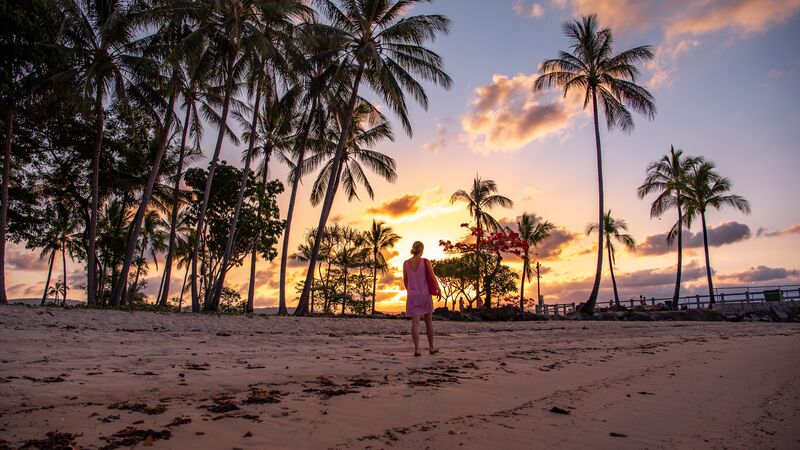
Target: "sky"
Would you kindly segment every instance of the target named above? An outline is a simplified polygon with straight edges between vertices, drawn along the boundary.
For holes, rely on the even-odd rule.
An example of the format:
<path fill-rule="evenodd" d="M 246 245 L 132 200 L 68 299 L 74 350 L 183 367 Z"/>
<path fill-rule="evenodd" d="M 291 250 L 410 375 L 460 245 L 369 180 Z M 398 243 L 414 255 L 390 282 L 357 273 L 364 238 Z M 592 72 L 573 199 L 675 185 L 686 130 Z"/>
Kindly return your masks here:
<path fill-rule="evenodd" d="M 377 144 L 374 149 L 395 158 L 399 180 L 392 184 L 370 175 L 376 195 L 349 203 L 340 195 L 335 202 L 331 221 L 366 229 L 373 219 L 384 221 L 403 237 L 387 255 L 394 271 L 378 283 L 378 311 L 402 311 L 404 299 L 399 271 L 415 239 L 425 243 L 425 256 L 434 259 L 444 256 L 438 240 L 457 240 L 465 234 L 459 225 L 470 220 L 465 205 L 448 203 L 453 191 L 469 188 L 475 175 L 496 181 L 500 193 L 514 200 L 514 207 L 491 210 L 493 217 L 510 224 L 523 213 L 536 214 L 556 225 L 558 230 L 536 250 L 542 265 L 541 290 L 546 303 L 584 302 L 591 288 L 596 260 L 595 238 L 585 237 L 585 225 L 597 221 L 597 177 L 592 117 L 573 96 L 564 98 L 559 91 L 532 93 L 539 63 L 568 48 L 560 24 L 581 15 L 597 13 L 602 25 L 613 28 L 616 52 L 640 45 L 652 45 L 656 57 L 644 66 L 637 81 L 653 93 L 658 111 L 654 121 L 634 114 L 636 128 L 629 134 L 601 127 L 606 208 L 626 222 L 638 245 L 635 251 L 618 250 L 615 269 L 621 298 L 668 297 L 674 287 L 676 251 L 663 240 L 677 213 L 650 219 L 650 197 L 640 201 L 635 192 L 644 179 L 646 166 L 668 152 L 671 144 L 689 154 L 713 161 L 721 174 L 732 179 L 733 192 L 746 197 L 753 207 L 750 216 L 731 209 L 708 212 L 711 263 L 717 287 L 800 284 L 800 213 L 795 194 L 800 162 L 800 0 L 438 0 L 416 6 L 409 14 L 444 14 L 452 21 L 450 33 L 429 45 L 444 58 L 445 70 L 455 81 L 449 90 L 425 84 L 430 103 L 427 111 L 415 105 L 410 108 L 413 136 L 406 136 L 398 120 L 387 109 L 397 139 Z M 11 244 L 5 257 L 9 298 L 41 296 L 48 262 L 35 253 Z M 702 231 L 695 225 L 685 236 L 683 294 L 706 292 Z M 307 202 L 313 178 L 309 177 L 300 188 L 290 247 L 296 249 L 306 229 L 316 226 L 320 212 Z M 278 259 L 258 262 L 256 307 L 277 305 Z M 228 284 L 246 296 L 249 268 L 235 268 L 227 278 Z M 294 283 L 305 275 L 305 267 L 292 263 L 289 270 L 288 305 L 295 305 Z M 70 286 L 85 282 L 83 268 L 69 261 L 68 267 Z M 222 158 L 237 165 L 241 149 L 226 141 Z M 606 262 L 599 300 L 613 298 Z M 273 159 L 272 177 L 285 181 L 287 169 Z M 160 279 L 153 270 L 147 292 L 154 295 Z M 184 272 L 174 270 L 173 292 L 178 291 Z M 283 217 L 288 201 L 288 192 L 278 199 Z M 504 260 L 516 271 L 522 266 L 518 258 Z M 526 297 L 535 298 L 535 284 L 527 284 Z M 202 146 L 210 154 L 214 141 L 207 137 Z M 84 298 L 76 288 L 69 298 Z"/>

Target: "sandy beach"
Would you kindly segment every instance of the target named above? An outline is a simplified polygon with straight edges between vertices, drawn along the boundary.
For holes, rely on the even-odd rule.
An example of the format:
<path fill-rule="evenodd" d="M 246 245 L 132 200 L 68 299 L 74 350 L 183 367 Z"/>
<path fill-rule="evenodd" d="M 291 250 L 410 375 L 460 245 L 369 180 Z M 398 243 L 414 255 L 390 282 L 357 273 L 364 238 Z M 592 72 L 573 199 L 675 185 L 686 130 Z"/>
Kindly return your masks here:
<path fill-rule="evenodd" d="M 491 323 L 434 322 L 441 355 L 413 358 L 407 320 L 178 315 L 154 313 L 0 306 L 0 448 L 41 448 L 61 442 L 79 448 L 128 448 L 134 445 L 158 448 L 438 448 L 764 448 L 787 449 L 800 447 L 800 325 L 780 323 L 558 321 Z"/>

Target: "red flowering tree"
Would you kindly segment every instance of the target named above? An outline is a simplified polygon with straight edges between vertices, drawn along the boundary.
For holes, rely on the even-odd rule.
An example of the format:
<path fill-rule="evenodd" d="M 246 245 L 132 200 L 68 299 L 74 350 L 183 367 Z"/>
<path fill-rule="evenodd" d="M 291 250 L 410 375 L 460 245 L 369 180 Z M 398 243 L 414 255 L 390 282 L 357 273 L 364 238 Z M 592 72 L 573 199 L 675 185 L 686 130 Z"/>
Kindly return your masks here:
<path fill-rule="evenodd" d="M 448 240 L 440 240 L 439 245 L 448 253 L 468 254 L 473 252 L 479 261 L 476 278 L 480 275 L 483 279 L 484 293 L 484 308 L 491 309 L 491 302 L 493 281 L 501 270 L 503 255 L 510 254 L 522 258 L 529 246 L 528 242 L 520 238 L 518 233 L 511 231 L 496 231 L 488 233 L 478 227 L 471 227 L 467 224 L 462 224 L 462 227 L 470 229 L 470 236 L 475 238 L 454 243 Z"/>

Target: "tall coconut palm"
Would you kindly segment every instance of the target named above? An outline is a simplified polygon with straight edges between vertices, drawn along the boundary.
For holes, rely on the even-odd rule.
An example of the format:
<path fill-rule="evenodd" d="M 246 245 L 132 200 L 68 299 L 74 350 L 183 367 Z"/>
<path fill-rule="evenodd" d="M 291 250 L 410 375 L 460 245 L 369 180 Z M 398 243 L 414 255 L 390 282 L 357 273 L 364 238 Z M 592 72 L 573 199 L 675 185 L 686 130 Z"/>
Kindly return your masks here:
<path fill-rule="evenodd" d="M 292 37 L 293 21 L 312 17 L 311 12 L 302 1 L 291 1 L 285 0 L 276 4 L 257 4 L 258 11 L 257 26 L 261 34 L 255 41 L 253 51 L 248 52 L 249 82 L 250 92 L 255 96 L 252 121 L 248 135 L 248 150 L 245 156 L 244 175 L 240 183 L 234 214 L 229 229 L 228 236 L 221 264 L 221 270 L 213 293 L 211 304 L 215 310 L 218 305 L 231 255 L 236 230 L 255 144 L 258 139 L 257 129 L 260 115 L 263 111 L 260 107 L 263 94 L 269 96 L 269 101 L 275 101 L 278 95 L 278 74 L 287 72 L 289 67 L 283 55 L 293 52 Z M 271 153 L 273 143 L 268 140 L 265 144 Z"/>
<path fill-rule="evenodd" d="M 478 174 L 473 181 L 473 185 L 469 191 L 459 190 L 452 194 L 450 199 L 450 203 L 463 202 L 467 204 L 468 210 L 470 215 L 476 223 L 478 230 L 475 262 L 477 263 L 476 269 L 475 298 L 480 298 L 480 281 L 482 258 L 480 256 L 480 249 L 482 236 L 484 230 L 497 230 L 501 228 L 499 222 L 490 214 L 487 211 L 498 206 L 509 208 L 513 206 L 513 201 L 504 196 L 497 194 L 498 189 L 495 180 L 482 180 Z"/>
<path fill-rule="evenodd" d="M 362 165 L 368 168 L 390 183 L 394 183 L 397 179 L 396 164 L 393 158 L 365 147 L 372 146 L 385 139 L 393 140 L 394 136 L 388 121 L 369 103 L 363 102 L 356 107 L 352 115 L 354 121 L 350 128 L 336 176 L 332 176 L 335 164 L 336 141 L 340 133 L 342 120 L 332 120 L 324 139 L 313 143 L 312 147 L 315 153 L 302 163 L 300 169 L 303 175 L 309 174 L 322 166 L 312 186 L 310 197 L 312 206 L 318 205 L 324 198 L 330 180 L 335 180 L 334 195 L 338 192 L 339 184 L 343 186 L 348 202 L 358 198 L 358 186 L 363 187 L 370 199 L 374 199 L 374 191 Z"/>
<path fill-rule="evenodd" d="M 742 196 L 730 193 L 732 185 L 729 179 L 718 174 L 713 163 L 698 158 L 697 163 L 690 170 L 685 188 L 686 196 L 686 204 L 685 221 L 688 229 L 699 214 L 702 227 L 710 304 L 714 304 L 715 300 L 709 252 L 707 231 L 706 214 L 708 208 L 720 209 L 724 206 L 729 206 L 749 215 L 751 211 L 750 203 Z"/>
<path fill-rule="evenodd" d="M 685 193 L 682 188 L 686 183 L 686 179 L 692 167 L 696 164 L 697 160 L 691 157 L 685 157 L 682 150 L 676 150 L 672 145 L 669 154 L 664 155 L 660 160 L 648 164 L 645 180 L 636 191 L 640 199 L 652 193 L 657 195 L 651 206 L 650 218 L 660 217 L 669 209 L 674 207 L 677 211 L 678 219 L 674 228 L 677 233 L 668 233 L 667 242 L 670 246 L 677 238 L 677 249 L 678 253 L 675 288 L 673 295 L 672 308 L 677 309 L 680 295 L 682 268 L 682 253 L 683 245 L 682 241 L 684 224 L 683 214 L 685 199 Z"/>
<path fill-rule="evenodd" d="M 62 1 L 66 27 L 63 34 L 64 51 L 69 69 L 53 77 L 57 81 L 68 81 L 75 86 L 86 118 L 95 122 L 95 133 L 91 167 L 90 195 L 91 201 L 87 248 L 87 303 L 93 305 L 96 299 L 96 245 L 99 210 L 99 170 L 105 121 L 105 104 L 116 100 L 124 103 L 128 69 L 140 63 L 132 44 L 135 28 L 130 16 L 129 4 L 120 0 L 110 0 L 99 2 L 86 2 L 74 0 Z"/>
<path fill-rule="evenodd" d="M 547 221 L 543 221 L 542 218 L 534 214 L 523 213 L 517 222 L 517 231 L 521 240 L 528 243 L 523 255 L 523 266 L 520 291 L 520 310 L 524 312 L 524 294 L 526 278 L 530 282 L 534 274 L 533 270 L 530 264 L 530 250 L 534 248 L 550 235 L 555 229 L 555 225 Z"/>
<path fill-rule="evenodd" d="M 199 144 L 202 137 L 203 128 L 201 120 L 201 115 L 214 123 L 220 124 L 220 119 L 213 106 L 221 103 L 221 98 L 209 84 L 210 76 L 209 72 L 213 67 L 208 58 L 212 55 L 205 53 L 199 58 L 187 58 L 182 65 L 182 75 L 179 79 L 180 83 L 180 93 L 183 99 L 182 107 L 185 112 L 182 124 L 180 143 L 178 149 L 178 160 L 173 181 L 170 228 L 163 277 L 166 280 L 159 298 L 160 306 L 166 306 L 169 296 L 172 266 L 177 237 L 177 226 L 183 222 L 178 220 L 181 193 L 180 186 L 183 175 L 184 166 L 187 160 L 199 156 L 201 152 Z M 193 142 L 192 146 L 188 147 L 190 137 Z"/>
<path fill-rule="evenodd" d="M 615 249 L 613 239 L 621 243 L 629 250 L 635 250 L 635 241 L 631 235 L 623 232 L 628 230 L 627 223 L 622 219 L 616 219 L 611 216 L 610 209 L 604 216 L 602 226 L 605 242 L 605 246 L 608 252 L 608 259 L 616 307 L 620 306 L 617 284 L 614 273 L 615 255 Z M 594 222 L 586 227 L 586 235 L 599 231 L 601 227 Z"/>
<path fill-rule="evenodd" d="M 448 33 L 449 19 L 439 15 L 406 15 L 412 7 L 425 0 L 316 0 L 330 22 L 328 31 L 339 52 L 342 68 L 352 75 L 348 101 L 343 117 L 343 121 L 317 229 L 317 234 L 302 293 L 295 314 L 300 315 L 307 314 L 310 289 L 324 228 L 331 211 L 336 185 L 336 180 L 344 153 L 362 81 L 366 81 L 372 88 L 399 117 L 407 133 L 411 136 L 412 130 L 408 115 L 405 92 L 410 92 L 423 107 L 427 109 L 428 99 L 423 87 L 413 76 L 433 82 L 447 88 L 452 84 L 452 80 L 442 69 L 443 64 L 440 56 L 423 46 L 426 41 L 433 40 L 439 33 Z"/>
<path fill-rule="evenodd" d="M 282 155 L 294 146 L 295 130 L 298 102 L 296 90 L 291 89 L 279 97 L 271 95 L 265 99 L 263 111 L 259 119 L 259 126 L 258 133 L 263 144 L 255 148 L 253 154 L 253 158 L 261 158 L 261 162 L 257 172 L 261 179 L 261 184 L 266 190 L 270 167 L 270 160 L 273 152 Z M 257 257 L 257 241 L 254 241 L 251 251 L 250 274 L 246 312 L 252 312 L 254 298 Z M 288 313 L 284 296 L 279 296 L 279 305 L 278 314 L 284 315 Z M 264 209 L 259 205 L 257 219 L 260 223 Z M 282 293 L 285 288 L 281 282 L 280 289 Z M 287 227 L 291 217 L 290 213 L 287 219 Z M 290 198 L 290 210 L 294 207 Z M 283 267 L 281 272 L 285 274 Z"/>
<path fill-rule="evenodd" d="M 618 127 L 624 132 L 631 132 L 634 127 L 632 115 L 628 108 L 643 114 L 650 119 L 654 118 L 656 111 L 653 97 L 647 89 L 636 84 L 636 78 L 639 74 L 638 64 L 653 58 L 651 46 L 639 46 L 617 54 L 613 54 L 613 34 L 610 28 L 600 28 L 596 14 L 566 22 L 561 26 L 570 43 L 571 52 L 561 51 L 558 58 L 544 61 L 539 68 L 540 75 L 533 86 L 534 92 L 553 87 L 563 88 L 564 97 L 573 91 L 579 91 L 583 98 L 584 109 L 591 103 L 593 111 L 598 179 L 598 223 L 602 223 L 604 214 L 604 197 L 602 159 L 598 107 L 604 111 L 608 130 Z M 603 228 L 598 229 L 598 251 L 595 278 L 592 290 L 583 310 L 589 314 L 594 311 L 601 279 L 603 259 Z"/>
<path fill-rule="evenodd" d="M 377 276 L 378 269 L 386 267 L 387 263 L 381 251 L 394 247 L 401 237 L 395 233 L 393 229 L 382 221 L 376 221 L 373 219 L 371 228 L 364 233 L 367 247 L 371 249 L 372 253 L 372 276 L 373 280 L 372 295 L 371 313 L 375 314 L 375 304 Z"/>
<path fill-rule="evenodd" d="M 304 58 L 296 73 L 296 85 L 292 88 L 299 91 L 297 105 L 309 105 L 308 109 L 290 114 L 286 112 L 280 116 L 298 121 L 290 155 L 277 154 L 292 170 L 300 166 L 305 159 L 309 136 L 313 133 L 318 133 L 319 140 L 325 129 L 325 125 L 328 121 L 328 111 L 333 109 L 325 107 L 326 102 L 335 103 L 336 98 L 332 101 L 332 90 L 343 83 L 334 79 L 335 75 L 345 75 L 338 70 L 337 60 L 330 54 L 326 54 L 323 39 L 315 39 L 315 33 L 302 33 L 299 40 L 303 53 L 314 57 Z M 291 188 L 287 209 L 281 254 L 279 288 L 279 313 L 285 311 L 286 299 L 286 279 L 290 237 L 296 199 L 301 177 L 301 171 L 295 171 L 288 177 Z M 309 305 L 313 312 L 313 298 Z M 313 249 L 313 239 L 309 249 Z M 282 310 L 280 305 L 284 305 Z"/>

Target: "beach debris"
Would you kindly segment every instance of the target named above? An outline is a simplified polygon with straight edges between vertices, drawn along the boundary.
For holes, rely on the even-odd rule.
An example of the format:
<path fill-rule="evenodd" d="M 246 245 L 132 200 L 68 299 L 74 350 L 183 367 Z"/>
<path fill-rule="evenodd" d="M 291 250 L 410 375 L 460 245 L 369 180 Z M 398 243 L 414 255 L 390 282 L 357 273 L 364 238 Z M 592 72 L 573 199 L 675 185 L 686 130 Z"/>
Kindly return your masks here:
<path fill-rule="evenodd" d="M 655 395 L 654 393 L 645 391 L 639 391 L 638 394 L 643 395 Z"/>
<path fill-rule="evenodd" d="M 109 409 L 113 409 L 143 413 L 149 415 L 159 415 L 164 413 L 167 409 L 167 405 L 160 404 L 154 407 L 150 407 L 144 403 L 136 403 L 120 402 L 108 406 Z"/>
<path fill-rule="evenodd" d="M 188 361 L 184 367 L 184 368 L 188 370 L 200 370 L 204 371 L 210 369 L 210 365 L 207 363 L 200 364 L 192 363 L 188 363 Z"/>
<path fill-rule="evenodd" d="M 191 423 L 192 419 L 191 418 L 183 417 L 176 417 L 170 423 L 165 426 L 168 427 L 172 427 L 179 426 Z"/>
<path fill-rule="evenodd" d="M 51 450 L 77 448 L 75 441 L 76 435 L 51 431 L 46 433 L 46 439 L 36 440 L 28 440 L 18 449 L 30 449 Z"/>
<path fill-rule="evenodd" d="M 618 437 L 623 438 L 627 437 L 627 435 L 622 433 L 615 432 L 611 432 L 610 431 L 609 436 L 614 437 Z"/>
<path fill-rule="evenodd" d="M 279 403 L 281 400 L 280 396 L 281 392 L 277 390 L 272 390 L 268 392 L 260 389 L 255 388 L 251 388 L 249 395 L 243 402 L 245 404 L 266 404 Z"/>
<path fill-rule="evenodd" d="M 253 434 L 249 431 L 247 431 L 243 436 L 244 438 L 248 438 L 253 436 Z"/>
<path fill-rule="evenodd" d="M 553 406 L 549 411 L 553 413 L 565 415 L 570 415 L 571 413 L 570 411 L 563 409 L 557 406 Z"/>
<path fill-rule="evenodd" d="M 109 443 L 101 449 L 104 450 L 109 450 L 124 447 L 130 447 L 141 443 L 146 446 L 152 446 L 155 440 L 169 440 L 172 436 L 170 431 L 167 430 L 155 431 L 151 429 L 144 430 L 133 427 L 129 427 L 116 433 L 110 437 L 102 437 L 102 439 Z"/>

